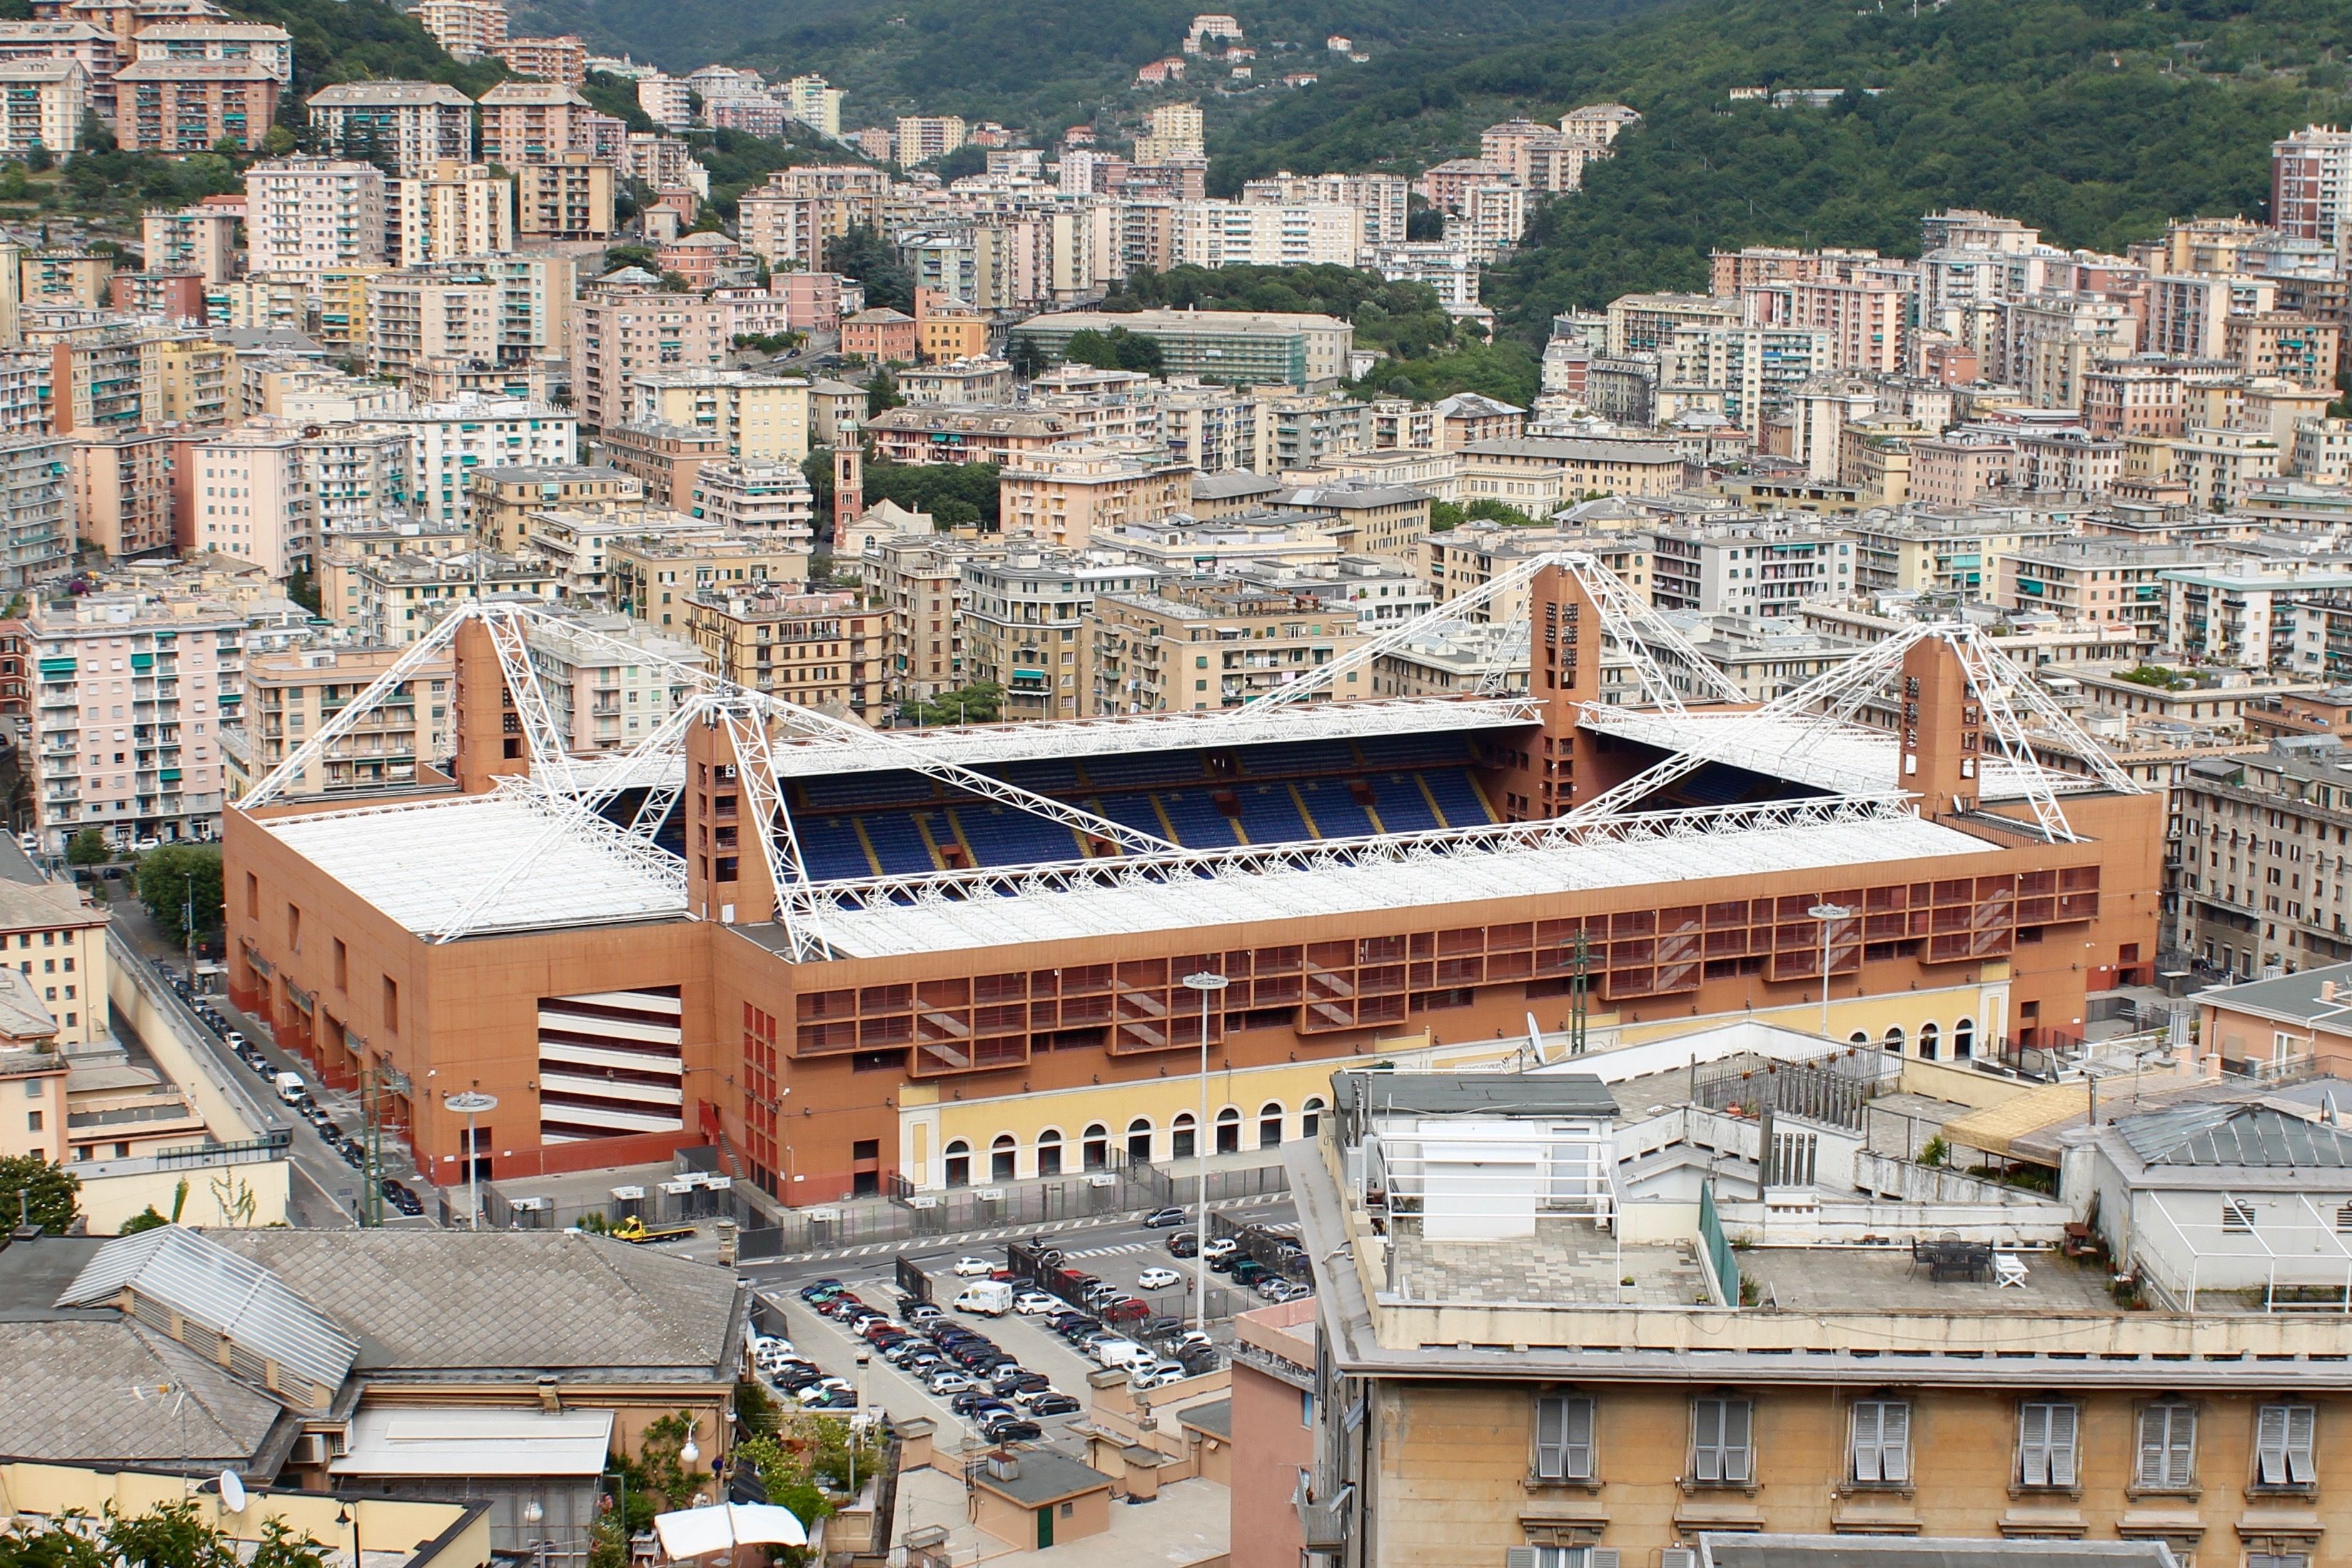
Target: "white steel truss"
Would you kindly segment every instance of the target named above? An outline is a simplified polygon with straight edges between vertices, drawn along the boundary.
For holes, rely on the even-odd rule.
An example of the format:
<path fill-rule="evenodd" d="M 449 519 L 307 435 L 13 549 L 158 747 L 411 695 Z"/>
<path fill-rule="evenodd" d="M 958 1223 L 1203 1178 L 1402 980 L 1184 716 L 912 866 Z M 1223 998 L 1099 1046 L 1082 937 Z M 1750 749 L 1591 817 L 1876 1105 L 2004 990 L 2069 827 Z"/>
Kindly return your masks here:
<path fill-rule="evenodd" d="M 567 796 L 577 791 L 569 748 L 533 664 L 529 639 L 530 623 L 513 602 L 495 601 L 486 606 L 480 618 L 500 665 L 508 694 L 514 706 L 534 777 Z"/>
<path fill-rule="evenodd" d="M 2144 790 L 1979 628 L 1966 622 L 1922 622 L 1909 627 L 1752 712 L 1701 719 L 1664 714 L 1634 714 L 1586 704 L 1583 722 L 1663 747 L 1669 756 L 1571 812 L 1570 821 L 1602 820 L 1624 811 L 1710 761 L 1724 761 L 1764 773 L 1810 767 L 1840 774 L 1832 788 L 1865 794 L 1895 788 L 1895 737 L 1855 721 L 1855 715 L 1888 692 L 1911 648 L 1929 640 L 1944 642 L 1960 662 L 1990 742 L 1979 762 L 1980 790 L 1987 799 L 2024 799 L 2045 835 L 2061 841 L 2078 841 L 2060 802 L 2060 796 L 2101 789 L 2133 795 Z M 2041 761 L 2032 748 L 2037 735 L 2081 757 L 2091 776 L 2062 774 Z M 2029 713 L 2042 727 L 2037 732 L 2025 722 Z"/>
<path fill-rule="evenodd" d="M 247 810 L 265 806 L 279 799 L 331 746 L 376 710 L 455 638 L 457 618 L 454 616 L 408 647 L 390 666 L 306 741 L 246 792 L 236 804 Z"/>
<path fill-rule="evenodd" d="M 1673 712 L 1684 711 L 1685 702 L 1666 666 L 1682 669 L 1701 701 L 1741 703 L 1746 695 L 1654 609 L 1631 592 L 1594 555 L 1581 551 L 1556 551 L 1531 556 L 1475 589 L 1386 630 L 1291 683 L 1277 687 L 1223 716 L 1229 725 L 1257 724 L 1291 705 L 1331 689 L 1335 681 L 1352 671 L 1367 669 L 1380 658 L 1498 598 L 1530 584 L 1542 570 L 1555 567 L 1576 578 L 1600 613 L 1603 643 L 1613 643 L 1634 673 L 1646 704 Z"/>
<path fill-rule="evenodd" d="M 771 750 L 768 716 L 749 705 L 713 704 L 712 718 L 727 727 L 738 763 L 738 779 L 743 801 L 743 832 L 754 833 L 776 894 L 776 919 L 786 933 L 792 960 L 803 963 L 819 956 L 824 949 L 819 932 L 820 914 L 791 813 L 784 804 Z"/>
<path fill-rule="evenodd" d="M 1625 815 L 1604 821 L 1553 820 L 1486 824 L 1420 832 L 1202 848 L 1169 853 L 1066 861 L 824 883 L 814 889 L 819 904 L 845 912 L 898 904 L 1029 894 L 1085 887 L 1164 885 L 1176 894 L 1189 882 L 1254 874 L 1275 870 L 1306 871 L 1339 866 L 1426 863 L 1440 877 L 1444 862 L 1458 856 L 1664 839 L 1688 840 L 1780 827 L 1791 828 L 1916 821 L 1901 796 L 1878 797 L 1848 796 Z"/>

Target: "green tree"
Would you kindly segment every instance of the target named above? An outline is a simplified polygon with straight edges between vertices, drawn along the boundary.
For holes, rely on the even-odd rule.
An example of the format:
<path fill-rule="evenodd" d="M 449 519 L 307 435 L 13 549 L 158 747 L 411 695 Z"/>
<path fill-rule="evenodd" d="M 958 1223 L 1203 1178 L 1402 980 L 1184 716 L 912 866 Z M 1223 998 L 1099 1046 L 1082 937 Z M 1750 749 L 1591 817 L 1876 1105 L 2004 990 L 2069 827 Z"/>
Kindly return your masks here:
<path fill-rule="evenodd" d="M 133 1518 L 110 1515 L 103 1531 L 106 1544 L 126 1568 L 236 1568 L 237 1555 L 214 1523 L 204 1517 L 194 1500 L 161 1504 L 146 1514 Z"/>
<path fill-rule="evenodd" d="M 104 863 L 112 858 L 113 851 L 104 834 L 96 829 L 84 829 L 74 834 L 68 843 L 66 857 L 69 864 L 76 867 L 94 866 Z"/>
<path fill-rule="evenodd" d="M 1112 328 L 1108 333 L 1087 329 L 1074 333 L 1065 351 L 1066 361 L 1103 370 L 1126 371 L 1159 375 L 1164 369 L 1163 356 L 1157 340 L 1131 333 L 1125 328 Z"/>
<path fill-rule="evenodd" d="M 39 1226 L 48 1235 L 64 1235 L 78 1213 L 77 1197 L 80 1185 L 79 1176 L 62 1167 L 30 1155 L 0 1157 L 0 1226 L 12 1227 L 21 1219 Z"/>
<path fill-rule="evenodd" d="M 138 861 L 136 874 L 137 895 L 160 927 L 175 942 L 184 942 L 192 933 L 184 920 L 192 900 L 194 918 L 194 934 L 200 936 L 221 930 L 223 907 L 222 854 L 216 845 L 174 844 L 146 852 Z"/>
<path fill-rule="evenodd" d="M 1002 685 L 993 682 L 979 682 L 937 696 L 901 704 L 898 716 L 901 726 L 925 727 L 995 722 L 1000 717 L 1003 695 Z"/>
<path fill-rule="evenodd" d="M 858 225 L 825 242 L 823 252 L 824 268 L 856 279 L 865 285 L 867 307 L 911 310 L 913 303 L 913 278 L 896 248 L 871 225 Z"/>
<path fill-rule="evenodd" d="M 167 1226 L 172 1223 L 151 1204 L 120 1227 L 118 1235 L 130 1235 Z"/>
<path fill-rule="evenodd" d="M 899 393 L 895 378 L 887 366 L 877 367 L 871 377 L 864 383 L 867 397 L 867 417 L 871 417 L 888 409 L 904 406 L 907 400 Z"/>

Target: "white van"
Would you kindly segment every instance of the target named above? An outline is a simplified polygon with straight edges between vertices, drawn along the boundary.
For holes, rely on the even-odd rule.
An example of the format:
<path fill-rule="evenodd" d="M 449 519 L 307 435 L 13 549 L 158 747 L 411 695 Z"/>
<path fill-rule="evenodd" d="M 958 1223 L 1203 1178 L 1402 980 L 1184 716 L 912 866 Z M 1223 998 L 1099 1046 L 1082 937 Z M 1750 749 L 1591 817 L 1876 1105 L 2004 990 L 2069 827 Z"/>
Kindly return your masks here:
<path fill-rule="evenodd" d="M 1122 1368 L 1139 1364 L 1149 1367 L 1159 1359 L 1154 1353 L 1133 1342 L 1121 1338 L 1112 1338 L 1097 1342 L 1093 1348 L 1096 1358 L 1105 1368 Z"/>
<path fill-rule="evenodd" d="M 308 1096 L 303 1081 L 299 1073 L 289 1071 L 277 1072 L 272 1081 L 278 1098 L 289 1104 L 299 1104 Z"/>
<path fill-rule="evenodd" d="M 1002 1317 L 1012 1310 L 1015 1291 L 1010 1281 L 980 1281 L 968 1286 L 957 1296 L 952 1304 L 955 1311 Z"/>

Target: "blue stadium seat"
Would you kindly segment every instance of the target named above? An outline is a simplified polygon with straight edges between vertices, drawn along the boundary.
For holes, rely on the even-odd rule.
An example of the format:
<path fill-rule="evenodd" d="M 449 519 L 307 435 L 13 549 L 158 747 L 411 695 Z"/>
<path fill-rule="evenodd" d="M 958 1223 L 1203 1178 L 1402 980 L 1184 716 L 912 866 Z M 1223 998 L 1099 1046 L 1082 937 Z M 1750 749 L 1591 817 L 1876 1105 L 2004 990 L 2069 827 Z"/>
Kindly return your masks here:
<path fill-rule="evenodd" d="M 1044 759 L 1004 764 L 982 770 L 1023 789 L 1037 793 L 1059 797 L 1075 793 L 1082 788 L 1076 763 L 1065 759 Z"/>
<path fill-rule="evenodd" d="M 1459 768 L 1428 770 L 1421 776 L 1445 819 L 1445 825 L 1455 828 L 1490 823 L 1494 819 L 1465 770 Z"/>
<path fill-rule="evenodd" d="M 1096 815 L 1159 837 L 1165 837 L 1170 830 L 1155 810 L 1150 792 L 1108 794 L 1080 803 Z"/>
<path fill-rule="evenodd" d="M 1080 857 L 1079 842 L 1072 828 L 1049 819 L 994 802 L 965 801 L 943 813 L 958 825 L 977 862 L 983 865 L 1014 865 L 1074 860 Z"/>
<path fill-rule="evenodd" d="M 1458 733 L 1368 737 L 1356 743 L 1366 766 L 1376 770 L 1415 769 L 1465 765 L 1470 760 L 1469 741 Z"/>
<path fill-rule="evenodd" d="M 1290 778 L 1337 772 L 1356 772 L 1360 767 L 1349 744 L 1344 741 L 1318 741 L 1257 747 L 1240 751 L 1239 758 L 1244 773 L 1261 778 Z"/>
<path fill-rule="evenodd" d="M 910 804 L 932 800 L 936 788 L 930 778 L 907 770 L 804 779 L 799 785 L 801 796 L 810 809 L 818 810 Z"/>
<path fill-rule="evenodd" d="M 793 823 L 810 876 L 818 880 L 855 880 L 873 876 L 873 871 L 850 818 L 794 816 Z"/>
<path fill-rule="evenodd" d="M 1285 842 L 1307 840 L 1312 836 L 1286 784 L 1243 785 L 1236 792 L 1242 809 L 1240 823 L 1248 840 L 1254 843 Z"/>
<path fill-rule="evenodd" d="M 1320 839 L 1363 837 L 1375 831 L 1369 814 L 1351 797 L 1345 782 L 1309 780 L 1296 786 Z"/>
<path fill-rule="evenodd" d="M 1084 764 L 1085 777 L 1095 789 L 1129 789 L 1194 781 L 1202 778 L 1202 755 L 1195 749 L 1131 754 L 1087 759 Z"/>
<path fill-rule="evenodd" d="M 911 813 L 877 812 L 866 814 L 860 820 L 886 875 L 922 874 L 938 869 Z"/>
<path fill-rule="evenodd" d="M 1375 807 L 1383 828 L 1389 832 L 1410 832 L 1432 830 L 1442 826 L 1413 776 L 1398 774 L 1375 775 L 1370 780 L 1375 798 Z"/>
<path fill-rule="evenodd" d="M 1237 842 L 1231 821 L 1219 810 L 1211 789 L 1201 789 L 1159 791 L 1159 802 L 1178 836 L 1178 841 L 1188 848 L 1228 847 Z"/>

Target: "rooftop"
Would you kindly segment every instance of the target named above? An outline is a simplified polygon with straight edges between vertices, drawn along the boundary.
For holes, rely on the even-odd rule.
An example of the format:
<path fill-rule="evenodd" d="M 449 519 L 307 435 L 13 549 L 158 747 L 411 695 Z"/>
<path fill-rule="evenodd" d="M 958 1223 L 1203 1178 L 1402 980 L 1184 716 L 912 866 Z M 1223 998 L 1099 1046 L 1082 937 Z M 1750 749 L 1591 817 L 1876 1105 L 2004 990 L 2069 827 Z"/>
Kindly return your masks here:
<path fill-rule="evenodd" d="M 1756 1281 L 1765 1304 L 1786 1311 L 1847 1312 L 1911 1309 L 1998 1312 L 2011 1309 L 2112 1312 L 2116 1310 L 2105 1270 L 2043 1251 L 2027 1256 L 2025 1279 L 2017 1286 L 1999 1286 L 1993 1279 L 1935 1281 L 1926 1264 L 1915 1262 L 1906 1244 L 1877 1247 L 1750 1248 L 1738 1255 L 1742 1277 Z"/>

